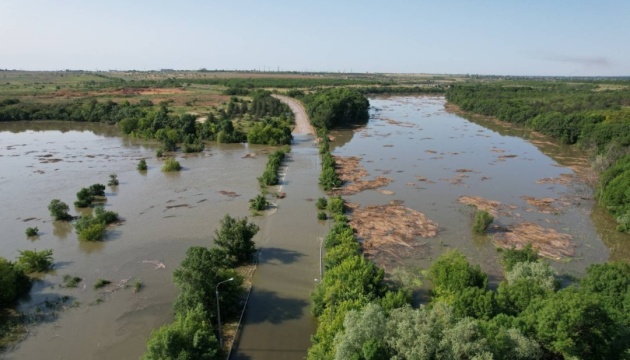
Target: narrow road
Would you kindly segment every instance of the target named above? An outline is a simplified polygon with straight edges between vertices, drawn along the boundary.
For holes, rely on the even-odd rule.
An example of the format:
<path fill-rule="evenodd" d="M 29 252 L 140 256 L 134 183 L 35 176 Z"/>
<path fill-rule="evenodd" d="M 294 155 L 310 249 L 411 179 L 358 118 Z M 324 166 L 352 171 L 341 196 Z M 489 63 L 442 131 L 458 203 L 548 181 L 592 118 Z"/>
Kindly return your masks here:
<path fill-rule="evenodd" d="M 326 224 L 317 220 L 317 210 L 313 201 L 306 200 L 324 196 L 318 185 L 320 162 L 317 146 L 304 110 L 298 102 L 292 99 L 288 101 L 283 97 L 277 97 L 282 101 L 288 103 L 295 112 L 297 125 L 293 132 L 294 140 L 290 157 L 285 162 L 281 185 L 286 198 L 275 200 L 278 206 L 277 211 L 261 220 L 261 234 L 257 235 L 257 247 L 261 250 L 258 267 L 253 279 L 252 291 L 242 325 L 242 330 L 237 337 L 230 359 L 235 360 L 289 360 L 305 358 L 316 323 L 310 312 L 310 294 L 316 284 L 315 280 L 319 277 L 319 254 L 320 238 L 324 236 L 327 230 Z"/>
<path fill-rule="evenodd" d="M 289 106 L 293 112 L 295 116 L 295 121 L 296 125 L 292 132 L 295 135 L 299 135 L 316 134 L 315 130 L 310 123 L 310 121 L 302 104 L 297 100 L 287 96 L 274 94 L 272 96 L 278 99 Z"/>

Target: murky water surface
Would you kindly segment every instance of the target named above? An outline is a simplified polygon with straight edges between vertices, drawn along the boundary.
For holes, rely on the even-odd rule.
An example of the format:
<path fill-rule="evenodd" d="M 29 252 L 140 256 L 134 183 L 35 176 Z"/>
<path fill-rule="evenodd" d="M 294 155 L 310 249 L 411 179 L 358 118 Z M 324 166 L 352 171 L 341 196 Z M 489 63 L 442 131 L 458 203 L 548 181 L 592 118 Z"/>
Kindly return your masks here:
<path fill-rule="evenodd" d="M 44 356 L 53 359 L 136 359 L 142 354 L 150 331 L 171 320 L 171 304 L 177 292 L 170 277 L 190 245 L 210 245 L 214 229 L 226 212 L 234 216 L 248 216 L 247 201 L 258 193 L 257 179 L 266 164 L 266 147 L 240 145 L 215 145 L 200 154 L 178 158 L 185 170 L 172 175 L 160 172 L 161 161 L 154 157 L 157 144 L 120 137 L 114 127 L 95 124 L 35 122 L 0 124 L 0 230 L 0 256 L 13 260 L 22 249 L 53 249 L 57 271 L 43 277 L 20 307 L 31 313 L 64 295 L 70 298 L 64 303 L 77 305 L 38 325 L 29 327 L 32 333 L 5 357 L 11 359 L 36 359 Z M 523 139 L 528 133 L 487 123 L 482 126 L 445 111 L 443 98 L 419 97 L 371 98 L 371 120 L 365 128 L 335 132 L 334 155 L 359 156 L 371 176 L 383 175 L 395 180 L 384 188 L 389 195 L 371 189 L 346 198 L 363 206 L 385 204 L 393 200 L 402 200 L 406 206 L 422 212 L 439 224 L 440 232 L 434 239 L 418 239 L 423 244 L 410 256 L 379 259 L 388 269 L 402 264 L 426 267 L 446 249 L 458 248 L 490 274 L 495 283 L 502 274 L 496 261 L 497 253 L 490 238 L 472 235 L 472 209 L 456 201 L 462 195 L 479 196 L 512 205 L 510 213 L 496 220 L 503 226 L 527 220 L 572 235 L 578 247 L 573 261 L 552 263 L 560 272 L 578 275 L 591 263 L 630 258 L 630 238 L 614 232 L 614 221 L 592 202 L 592 190 L 579 180 L 568 185 L 536 183 L 541 179 L 573 173 L 566 165 L 582 161 L 574 149 L 551 143 L 538 147 Z M 294 326 L 289 341 L 273 348 L 287 356 L 303 354 L 313 325 L 308 310 L 308 290 L 318 274 L 318 235 L 325 233 L 325 224 L 317 222 L 314 204 L 306 199 L 321 196 L 315 180 L 318 170 L 316 148 L 305 137 L 297 147 L 284 184 L 288 197 L 279 201 L 277 212 L 253 219 L 262 229 L 256 240 L 263 249 L 262 264 L 254 279 L 254 290 L 259 285 L 257 312 L 249 312 L 237 356 L 251 356 L 262 351 L 261 344 L 277 327 Z M 96 183 L 106 183 L 110 173 L 117 173 L 121 185 L 106 190 L 106 208 L 118 212 L 125 222 L 108 229 L 105 241 L 96 243 L 80 242 L 70 224 L 52 221 L 46 206 L 55 197 L 71 205 L 80 188 Z M 527 204 L 521 196 L 561 199 L 567 204 L 554 214 L 543 214 Z M 84 278 L 78 288 L 70 289 L 59 286 L 65 273 Z M 91 286 L 100 277 L 121 285 L 97 292 Z M 39 238 L 27 239 L 24 229 L 36 226 L 41 230 Z M 145 285 L 139 293 L 123 286 L 137 279 Z M 135 168 L 140 158 L 147 158 L 148 172 L 138 172 Z M 301 279 L 295 284 L 282 283 L 283 277 Z M 251 151 L 260 154 L 254 158 L 242 158 Z"/>
<path fill-rule="evenodd" d="M 213 146 L 201 153 L 183 159 L 179 153 L 177 159 L 185 169 L 179 173 L 169 174 L 160 172 L 162 161 L 155 158 L 156 144 L 120 137 L 114 128 L 110 126 L 43 122 L 0 124 L 0 200 L 3 205 L 0 209 L 0 256 L 14 260 L 22 249 L 53 249 L 56 271 L 35 284 L 29 300 L 22 303 L 22 308 L 31 313 L 62 296 L 71 298 L 65 304 L 76 303 L 76 307 L 60 312 L 56 320 L 28 328 L 33 332 L 15 350 L 3 355 L 10 359 L 37 359 L 43 356 L 54 359 L 137 359 L 143 353 L 147 337 L 152 329 L 172 320 L 171 305 L 177 291 L 170 276 L 183 258 L 187 248 L 196 245 L 211 245 L 212 233 L 225 213 L 241 217 L 249 214 L 247 201 L 258 193 L 257 178 L 265 167 L 267 148 L 237 144 Z M 68 223 L 52 221 L 47 209 L 49 202 L 57 197 L 71 206 L 71 214 L 78 214 L 72 204 L 79 189 L 95 183 L 106 184 L 111 173 L 117 173 L 120 186 L 106 189 L 106 209 L 118 212 L 124 222 L 107 230 L 104 242 L 79 242 L 73 228 Z M 136 293 L 130 288 L 109 287 L 107 291 L 96 291 L 91 287 L 99 277 L 119 284 L 142 281 L 143 289 Z M 82 277 L 84 281 L 75 289 L 59 287 L 65 274 Z M 39 238 L 29 239 L 24 234 L 26 227 L 39 227 Z M 140 172 L 135 169 L 140 158 L 147 158 L 148 171 Z M 252 151 L 260 154 L 254 158 L 241 158 Z M 221 191 L 234 193 L 225 196 Z"/>
<path fill-rule="evenodd" d="M 445 99 L 435 97 L 394 97 L 369 99 L 372 107 L 370 123 L 364 128 L 335 132 L 334 154 L 344 156 L 361 156 L 362 164 L 372 176 L 384 176 L 395 180 L 383 189 L 387 195 L 371 189 L 346 198 L 363 206 L 386 204 L 393 200 L 402 200 L 406 206 L 424 213 L 439 224 L 440 232 L 435 238 L 419 240 L 422 244 L 413 255 L 399 258 L 387 256 L 378 261 L 390 268 L 404 264 L 428 267 L 432 260 L 448 249 L 457 248 L 463 251 L 473 263 L 479 263 L 495 283 L 500 277 L 501 271 L 493 242 L 486 236 L 474 235 L 472 231 L 473 209 L 456 201 L 461 196 L 477 196 L 498 201 L 511 207 L 496 220 L 502 226 L 528 221 L 572 235 L 577 246 L 575 258 L 567 262 L 552 262 L 561 273 L 581 275 L 588 264 L 604 262 L 610 259 L 630 259 L 630 237 L 614 232 L 614 221 L 592 202 L 593 190 L 579 179 L 566 185 L 536 183 L 539 179 L 559 177 L 563 174 L 573 174 L 572 169 L 565 167 L 586 162 L 575 148 L 536 138 L 538 147 L 523 138 L 529 138 L 530 132 L 499 126 L 490 122 L 484 123 L 486 127 L 445 111 Z M 555 199 L 562 203 L 557 212 L 546 214 L 531 206 L 524 200 L 523 196 Z"/>

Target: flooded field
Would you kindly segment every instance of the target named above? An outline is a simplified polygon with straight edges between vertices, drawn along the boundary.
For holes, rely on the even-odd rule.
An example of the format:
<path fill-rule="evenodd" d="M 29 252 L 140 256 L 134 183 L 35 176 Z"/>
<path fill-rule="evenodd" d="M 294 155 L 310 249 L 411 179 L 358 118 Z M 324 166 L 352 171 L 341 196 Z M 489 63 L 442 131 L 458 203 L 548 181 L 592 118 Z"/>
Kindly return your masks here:
<path fill-rule="evenodd" d="M 56 270 L 35 283 L 29 300 L 22 303 L 21 308 L 44 323 L 29 327 L 30 335 L 12 351 L 1 355 L 9 359 L 37 359 L 44 354 L 53 359 L 137 359 L 143 352 L 150 331 L 172 319 L 171 305 L 176 292 L 170 276 L 183 258 L 187 248 L 194 245 L 211 245 L 212 233 L 226 212 L 233 216 L 249 216 L 248 203 L 259 191 L 257 179 L 265 165 L 267 148 L 237 144 L 212 146 L 202 153 L 178 158 L 184 169 L 179 173 L 166 174 L 160 171 L 162 161 L 155 158 L 156 144 L 120 137 L 114 127 L 102 125 L 44 122 L 0 124 L 0 179 L 2 207 L 0 211 L 0 256 L 15 260 L 20 249 L 53 249 Z M 106 209 L 118 212 L 124 221 L 108 229 L 103 242 L 79 242 L 73 228 L 68 223 L 52 221 L 46 206 L 57 197 L 71 206 L 71 214 L 77 214 L 72 204 L 79 189 L 95 183 L 106 184 L 111 173 L 117 173 L 120 186 L 106 188 Z M 61 288 L 62 277 L 67 274 L 84 278 L 77 288 Z M 91 288 L 98 278 L 110 280 L 114 283 L 100 291 Z M 62 296 L 68 296 L 62 307 L 72 307 L 58 312 L 48 308 Z M 39 227 L 39 238 L 26 238 L 26 227 Z M 140 158 L 147 158 L 148 171 L 140 172 L 135 169 Z M 142 282 L 142 290 L 137 293 L 123 285 Z M 243 157 L 250 153 L 258 153 L 255 157 Z M 265 221 L 261 218 L 254 218 L 253 222 Z M 38 316 L 43 312 L 50 316 Z"/>
<path fill-rule="evenodd" d="M 333 132 L 333 155 L 339 156 L 342 163 L 351 163 L 350 176 L 362 178 L 349 187 L 337 190 L 353 206 L 354 222 L 371 228 L 359 233 L 371 257 L 388 270 L 405 264 L 427 268 L 432 260 L 448 249 L 457 248 L 463 251 L 473 263 L 479 263 L 495 282 L 501 275 L 495 246 L 509 246 L 519 240 L 537 237 L 554 240 L 548 257 L 562 274 L 581 275 L 588 264 L 630 258 L 630 237 L 615 232 L 612 220 L 592 201 L 593 191 L 588 185 L 588 162 L 577 149 L 555 143 L 529 132 L 505 127 L 491 121 L 475 123 L 445 110 L 445 99 L 436 97 L 394 97 L 371 99 L 371 119 L 366 127 Z M 473 234 L 472 227 L 475 208 L 467 203 L 481 207 L 493 204 L 488 211 L 494 215 L 495 220 L 489 236 Z M 397 229 L 392 220 L 405 214 L 422 224 L 413 226 L 413 221 L 402 222 Z M 393 233 L 397 239 L 420 234 L 402 244 L 393 240 L 387 243 Z M 409 228 L 423 229 L 427 231 L 414 234 Z M 367 190 L 356 192 L 356 186 L 364 186 Z M 356 160 L 365 171 L 356 170 Z M 437 222 L 437 235 L 432 231 Z"/>
<path fill-rule="evenodd" d="M 190 245 L 211 245 L 212 232 L 226 212 L 233 216 L 249 216 L 248 201 L 259 193 L 257 178 L 265 167 L 268 148 L 241 144 L 213 145 L 200 154 L 176 157 L 184 168 L 180 173 L 166 174 L 159 171 L 163 162 L 155 157 L 156 143 L 121 137 L 113 126 L 46 122 L 0 124 L 0 199 L 3 205 L 0 211 L 0 256 L 13 260 L 22 249 L 54 249 L 55 271 L 35 283 L 30 297 L 19 306 L 40 323 L 28 327 L 30 334 L 12 350 L 0 356 L 9 359 L 37 359 L 43 354 L 56 359 L 136 359 L 143 353 L 149 332 L 172 319 L 171 305 L 176 293 L 171 276 Z M 469 120 L 445 110 L 445 99 L 434 97 L 371 98 L 371 120 L 365 127 L 333 132 L 332 153 L 354 169 L 346 175 L 356 186 L 334 190 L 352 204 L 354 222 L 363 224 L 362 241 L 373 244 L 367 254 L 388 270 L 401 265 L 427 268 L 438 255 L 450 248 L 460 248 L 473 263 L 480 264 L 495 285 L 501 275 L 495 247 L 506 241 L 501 235 L 545 230 L 540 234 L 561 233 L 567 251 L 551 263 L 563 274 L 581 275 L 588 264 L 615 259 L 630 259 L 630 237 L 614 232 L 614 221 L 592 200 L 593 192 L 584 171 L 588 162 L 574 149 L 525 132 L 480 119 Z M 276 200 L 277 210 L 251 219 L 262 227 L 255 239 L 262 252 L 244 328 L 232 358 L 294 358 L 304 356 L 314 325 L 309 310 L 308 294 L 319 276 L 319 239 L 327 230 L 326 222 L 318 222 L 313 200 L 323 195 L 317 184 L 319 157 L 312 136 L 298 136 L 286 165 L 280 190 L 288 197 Z M 106 184 L 111 173 L 117 174 L 121 185 L 106 188 L 106 209 L 118 212 L 124 221 L 108 229 L 105 241 L 93 243 L 79 242 L 71 224 L 52 221 L 46 206 L 55 197 L 69 204 L 73 215 L 78 214 L 72 206 L 78 190 L 98 182 Z M 474 206 L 485 207 L 496 216 L 490 236 L 472 234 Z M 64 274 L 84 278 L 77 289 L 61 287 Z M 114 282 L 102 290 L 93 290 L 92 285 L 100 278 Z M 149 169 L 145 173 L 135 170 L 139 159 L 146 158 Z M 39 227 L 39 237 L 26 238 L 26 227 Z M 409 218 L 395 229 L 388 227 L 394 218 Z M 126 286 L 138 281 L 144 285 L 139 293 Z"/>

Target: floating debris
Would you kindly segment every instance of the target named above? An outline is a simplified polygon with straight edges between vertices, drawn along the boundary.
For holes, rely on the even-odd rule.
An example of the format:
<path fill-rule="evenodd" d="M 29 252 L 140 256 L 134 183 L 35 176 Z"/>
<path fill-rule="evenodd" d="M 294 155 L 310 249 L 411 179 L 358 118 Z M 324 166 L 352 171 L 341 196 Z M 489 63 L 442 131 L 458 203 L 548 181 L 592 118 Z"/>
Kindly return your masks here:
<path fill-rule="evenodd" d="M 557 232 L 555 229 L 543 227 L 534 223 L 528 222 L 513 225 L 495 234 L 493 238 L 496 245 L 507 250 L 513 247 L 517 249 L 521 249 L 531 242 L 533 248 L 537 250 L 541 256 L 556 260 L 574 256 L 574 251 L 575 245 L 572 241 L 573 239 L 571 235 Z"/>
<path fill-rule="evenodd" d="M 236 197 L 241 196 L 235 192 L 231 191 L 228 191 L 222 190 L 217 192 L 222 195 L 224 195 L 230 197 Z"/>
<path fill-rule="evenodd" d="M 498 215 L 498 211 L 501 209 L 502 205 L 500 202 L 483 198 L 478 196 L 461 196 L 457 201 L 463 204 L 473 206 L 482 211 L 486 211 L 496 218 Z"/>

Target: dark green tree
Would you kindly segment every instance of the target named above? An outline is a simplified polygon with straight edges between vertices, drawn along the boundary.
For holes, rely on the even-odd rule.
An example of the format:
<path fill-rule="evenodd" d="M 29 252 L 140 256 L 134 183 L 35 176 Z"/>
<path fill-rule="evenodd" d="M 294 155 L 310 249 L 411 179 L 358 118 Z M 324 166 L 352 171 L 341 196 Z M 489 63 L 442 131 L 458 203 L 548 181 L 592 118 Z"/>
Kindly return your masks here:
<path fill-rule="evenodd" d="M 241 219 L 233 218 L 226 214 L 220 223 L 219 229 L 215 230 L 214 243 L 225 251 L 232 265 L 236 265 L 251 262 L 256 251 L 255 244 L 253 238 L 259 230 L 258 226 L 252 223 L 247 222 L 247 217 Z"/>

